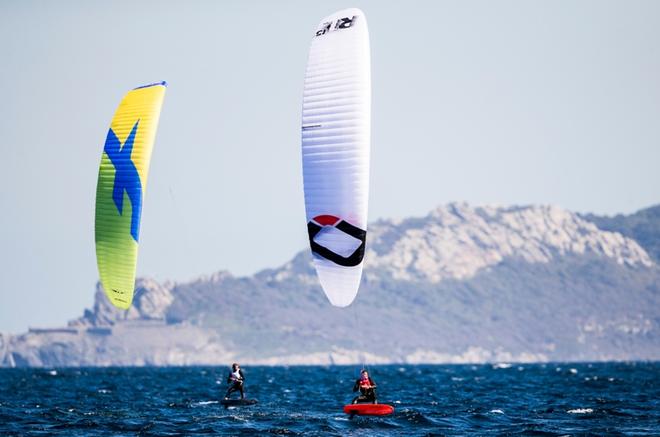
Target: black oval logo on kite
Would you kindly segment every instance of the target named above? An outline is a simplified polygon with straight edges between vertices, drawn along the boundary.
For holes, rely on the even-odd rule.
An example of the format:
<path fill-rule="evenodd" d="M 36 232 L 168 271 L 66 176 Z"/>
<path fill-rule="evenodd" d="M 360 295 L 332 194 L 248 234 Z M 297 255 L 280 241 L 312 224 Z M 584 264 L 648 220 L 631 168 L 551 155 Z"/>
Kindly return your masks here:
<path fill-rule="evenodd" d="M 330 215 L 320 215 L 315 217 L 307 223 L 310 244 L 312 252 L 322 257 L 339 265 L 347 267 L 353 267 L 359 265 L 363 260 L 365 249 L 366 235 L 366 231 L 355 226 L 340 218 Z M 325 227 L 331 226 L 357 239 L 361 242 L 352 254 L 347 257 L 342 256 L 319 244 L 314 241 L 315 236 Z"/>

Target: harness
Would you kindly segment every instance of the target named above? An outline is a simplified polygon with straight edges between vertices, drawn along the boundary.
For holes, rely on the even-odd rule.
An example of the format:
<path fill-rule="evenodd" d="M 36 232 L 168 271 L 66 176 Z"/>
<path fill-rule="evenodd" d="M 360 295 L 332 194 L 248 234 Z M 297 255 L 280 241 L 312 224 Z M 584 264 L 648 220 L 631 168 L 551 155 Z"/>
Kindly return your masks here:
<path fill-rule="evenodd" d="M 360 379 L 359 387 L 362 388 L 367 389 L 371 388 L 371 384 L 368 378 L 366 379 Z"/>

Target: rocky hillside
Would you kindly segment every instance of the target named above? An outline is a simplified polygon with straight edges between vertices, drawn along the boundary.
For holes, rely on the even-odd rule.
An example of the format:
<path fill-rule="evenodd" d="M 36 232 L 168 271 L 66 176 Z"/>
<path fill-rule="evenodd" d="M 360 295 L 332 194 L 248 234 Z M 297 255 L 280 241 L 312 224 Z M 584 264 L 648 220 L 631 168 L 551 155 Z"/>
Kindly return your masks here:
<path fill-rule="evenodd" d="M 320 289 L 307 250 L 300 253 L 284 266 L 260 272 L 251 277 L 235 277 L 223 271 L 188 283 L 161 283 L 140 279 L 133 309 L 120 312 L 109 304 L 99 289 L 94 307 L 62 329 L 34 330 L 22 335 L 0 337 L 0 363 L 6 366 L 149 365 L 224 364 L 231 360 L 268 364 L 319 364 L 361 362 L 451 362 L 660 359 L 660 270 L 655 260 L 631 235 L 603 229 L 597 217 L 581 216 L 553 206 L 508 207 L 472 207 L 466 204 L 452 204 L 434 209 L 426 217 L 380 221 L 370 225 L 363 283 L 355 303 L 345 310 L 331 307 Z"/>
<path fill-rule="evenodd" d="M 656 206 L 644 209 L 630 215 L 624 215 L 620 214 L 612 217 L 602 216 L 598 216 L 591 214 L 585 215 L 584 219 L 592 222 L 597 225 L 600 229 L 620 233 L 625 236 L 635 240 L 646 250 L 656 263 L 660 263 L 660 204 Z"/>

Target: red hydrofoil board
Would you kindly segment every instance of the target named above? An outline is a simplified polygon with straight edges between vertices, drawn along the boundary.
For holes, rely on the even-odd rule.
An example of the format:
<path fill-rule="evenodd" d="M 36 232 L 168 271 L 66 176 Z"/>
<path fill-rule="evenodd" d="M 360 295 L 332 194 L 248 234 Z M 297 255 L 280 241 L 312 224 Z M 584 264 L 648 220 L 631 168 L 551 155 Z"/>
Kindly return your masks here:
<path fill-rule="evenodd" d="M 343 409 L 346 414 L 357 415 L 363 415 L 382 416 L 391 414 L 394 412 L 394 408 L 392 406 L 384 404 L 353 404 L 349 405 L 345 405 Z"/>

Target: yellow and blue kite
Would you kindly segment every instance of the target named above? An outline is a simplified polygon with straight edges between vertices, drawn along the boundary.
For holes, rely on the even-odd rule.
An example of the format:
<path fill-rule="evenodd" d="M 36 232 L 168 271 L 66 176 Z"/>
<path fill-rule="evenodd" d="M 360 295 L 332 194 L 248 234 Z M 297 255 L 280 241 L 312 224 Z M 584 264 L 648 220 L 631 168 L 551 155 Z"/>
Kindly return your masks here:
<path fill-rule="evenodd" d="M 136 88 L 125 95 L 114 115 L 105 143 L 99 171 L 96 199 L 95 234 L 97 262 L 101 283 L 110 301 L 118 308 L 126 309 L 130 307 L 134 293 L 141 211 L 145 192 L 150 159 L 166 87 L 165 81 Z"/>

